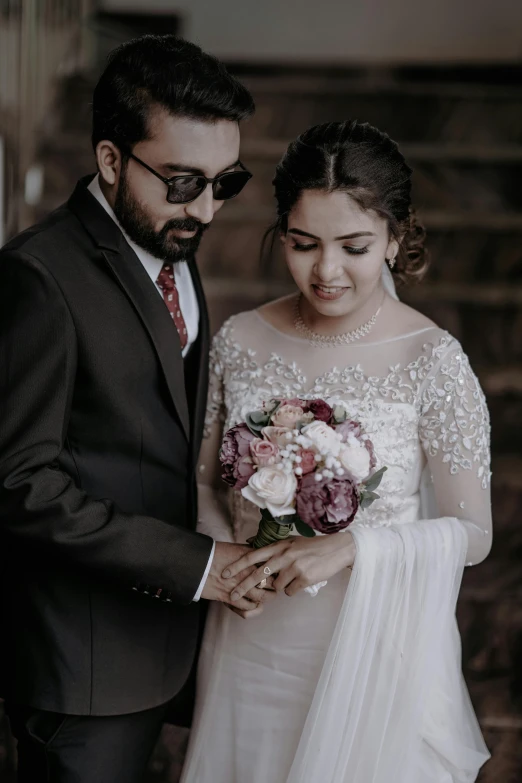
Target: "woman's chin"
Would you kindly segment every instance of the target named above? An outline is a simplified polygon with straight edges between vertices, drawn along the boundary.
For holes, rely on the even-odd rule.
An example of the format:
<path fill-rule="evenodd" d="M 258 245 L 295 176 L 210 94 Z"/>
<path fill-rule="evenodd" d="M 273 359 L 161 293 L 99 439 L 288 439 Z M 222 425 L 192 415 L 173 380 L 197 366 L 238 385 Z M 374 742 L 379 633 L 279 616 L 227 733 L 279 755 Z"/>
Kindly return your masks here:
<path fill-rule="evenodd" d="M 309 306 L 317 313 L 326 317 L 334 317 L 338 318 L 350 315 L 354 308 L 351 299 L 348 295 L 351 291 L 349 288 L 344 295 L 335 299 L 322 299 L 314 295 L 305 297 Z"/>

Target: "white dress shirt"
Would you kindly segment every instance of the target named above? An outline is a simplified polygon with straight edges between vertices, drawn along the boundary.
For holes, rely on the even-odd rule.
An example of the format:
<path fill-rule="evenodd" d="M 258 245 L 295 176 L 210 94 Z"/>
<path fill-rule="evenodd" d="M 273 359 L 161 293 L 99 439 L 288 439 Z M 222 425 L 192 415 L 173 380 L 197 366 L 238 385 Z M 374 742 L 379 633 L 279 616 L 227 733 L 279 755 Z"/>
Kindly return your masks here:
<path fill-rule="evenodd" d="M 187 343 L 182 352 L 184 358 L 191 346 L 197 340 L 199 329 L 199 310 L 197 298 L 189 267 L 185 261 L 173 263 L 175 283 L 178 290 L 180 307 L 187 329 Z M 156 283 L 164 262 L 151 254 L 132 241 L 119 223 L 113 210 L 102 192 L 98 174 L 89 185 L 88 189 L 118 226 L 122 232 L 126 240 L 142 264 L 163 301 L 163 292 Z M 199 601 L 207 579 L 212 564 L 215 548 L 214 542 L 207 567 L 193 601 Z"/>

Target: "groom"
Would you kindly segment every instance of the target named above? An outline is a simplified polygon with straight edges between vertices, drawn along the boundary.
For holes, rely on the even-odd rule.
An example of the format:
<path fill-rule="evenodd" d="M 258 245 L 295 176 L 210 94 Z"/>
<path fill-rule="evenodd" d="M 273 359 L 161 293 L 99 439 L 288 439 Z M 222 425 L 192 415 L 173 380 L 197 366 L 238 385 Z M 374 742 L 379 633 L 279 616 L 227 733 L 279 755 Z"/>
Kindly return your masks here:
<path fill-rule="evenodd" d="M 220 63 L 191 44 L 171 36 L 147 36 L 122 45 L 112 55 L 93 95 L 93 139 L 99 175 L 81 180 L 68 202 L 39 224 L 13 239 L 0 253 L 0 572 L 2 649 L 1 688 L 19 751 L 19 780 L 25 783 L 129 783 L 140 781 L 167 710 L 185 682 L 193 664 L 199 629 L 199 597 L 228 602 L 233 585 L 221 580 L 221 572 L 248 550 L 240 545 L 217 543 L 196 532 L 195 465 L 201 440 L 207 391 L 208 315 L 194 256 L 203 233 L 225 201 L 238 194 L 250 177 L 239 161 L 239 123 L 255 110 L 250 94 Z M 233 607 L 239 612 L 249 612 L 267 593 L 256 589 Z"/>

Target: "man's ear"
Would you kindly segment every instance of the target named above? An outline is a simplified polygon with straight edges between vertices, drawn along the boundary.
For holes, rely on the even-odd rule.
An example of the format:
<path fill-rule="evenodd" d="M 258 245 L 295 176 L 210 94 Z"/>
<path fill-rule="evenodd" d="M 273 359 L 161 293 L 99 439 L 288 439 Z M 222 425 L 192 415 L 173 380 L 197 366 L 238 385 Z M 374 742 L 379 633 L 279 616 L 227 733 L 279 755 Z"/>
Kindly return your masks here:
<path fill-rule="evenodd" d="M 114 186 L 118 182 L 122 167 L 122 158 L 120 150 L 111 141 L 103 140 L 98 143 L 95 151 L 97 164 L 100 175 L 104 183 L 109 186 Z"/>

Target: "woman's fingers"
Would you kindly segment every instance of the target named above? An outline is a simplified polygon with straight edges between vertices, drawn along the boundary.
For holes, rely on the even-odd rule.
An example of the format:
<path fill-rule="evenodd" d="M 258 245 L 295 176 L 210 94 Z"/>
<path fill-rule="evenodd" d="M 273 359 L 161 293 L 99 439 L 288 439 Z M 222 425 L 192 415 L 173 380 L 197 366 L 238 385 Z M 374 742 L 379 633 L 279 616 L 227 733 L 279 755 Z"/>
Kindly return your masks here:
<path fill-rule="evenodd" d="M 310 585 L 308 581 L 302 578 L 294 578 L 284 589 L 286 595 L 290 597 L 295 595 L 299 592 L 303 590 Z"/>
<path fill-rule="evenodd" d="M 236 601 L 242 598 L 266 578 L 272 574 L 277 573 L 282 564 L 282 559 L 280 557 L 269 560 L 266 564 L 260 566 L 252 571 L 252 573 L 236 585 L 231 596 L 232 601 Z M 266 572 L 268 568 L 269 573 Z"/>
<path fill-rule="evenodd" d="M 222 578 L 227 579 L 236 576 L 246 569 L 259 564 L 264 563 L 272 557 L 282 552 L 286 548 L 284 542 L 279 542 L 258 550 L 253 550 L 242 557 L 237 561 L 227 566 L 222 573 Z M 258 581 L 261 581 L 263 574 Z"/>

